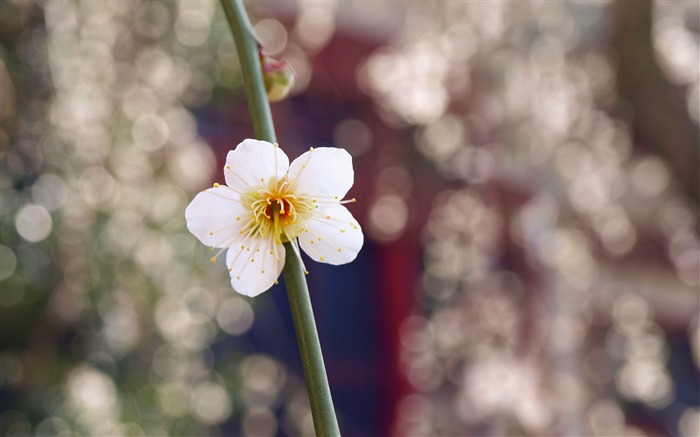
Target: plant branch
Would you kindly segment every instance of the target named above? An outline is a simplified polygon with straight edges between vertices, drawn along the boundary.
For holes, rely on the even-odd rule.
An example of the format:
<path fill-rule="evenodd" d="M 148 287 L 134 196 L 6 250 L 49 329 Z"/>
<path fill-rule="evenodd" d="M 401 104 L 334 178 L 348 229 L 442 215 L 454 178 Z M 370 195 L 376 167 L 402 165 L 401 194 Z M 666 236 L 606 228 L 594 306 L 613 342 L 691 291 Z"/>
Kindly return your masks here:
<path fill-rule="evenodd" d="M 309 397 L 316 434 L 320 437 L 340 436 L 339 429 L 329 386 L 304 271 L 292 243 L 285 242 L 286 258 L 283 272 Z M 275 132 L 262 74 L 262 70 L 259 55 L 259 44 L 254 34 L 253 29 L 241 0 L 220 0 L 234 38 L 242 70 L 246 94 L 255 134 L 259 139 L 274 143 L 276 139 Z"/>
<path fill-rule="evenodd" d="M 276 136 L 269 104 L 264 83 L 259 55 L 259 43 L 254 33 L 253 28 L 241 0 L 220 0 L 232 33 L 239 58 L 244 81 L 245 92 L 248 100 L 248 104 L 255 134 L 259 140 L 264 140 L 272 143 L 276 143 Z"/>

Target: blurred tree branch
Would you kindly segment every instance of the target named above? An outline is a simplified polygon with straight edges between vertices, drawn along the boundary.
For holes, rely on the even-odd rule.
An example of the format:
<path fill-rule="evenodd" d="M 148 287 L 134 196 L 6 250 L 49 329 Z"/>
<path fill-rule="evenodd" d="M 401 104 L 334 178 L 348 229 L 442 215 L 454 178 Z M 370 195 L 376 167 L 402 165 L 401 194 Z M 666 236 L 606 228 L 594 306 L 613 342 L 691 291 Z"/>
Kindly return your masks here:
<path fill-rule="evenodd" d="M 617 81 L 620 97 L 631 105 L 633 112 L 631 124 L 636 144 L 647 147 L 649 152 L 664 156 L 668 161 L 677 180 L 682 186 L 685 193 L 698 203 L 700 165 L 699 152 L 700 136 L 688 113 L 682 89 L 670 83 L 664 76 L 655 56 L 652 40 L 652 15 L 653 1 L 637 1 L 619 0 L 612 6 L 612 13 L 614 34 L 611 41 L 619 61 Z"/>

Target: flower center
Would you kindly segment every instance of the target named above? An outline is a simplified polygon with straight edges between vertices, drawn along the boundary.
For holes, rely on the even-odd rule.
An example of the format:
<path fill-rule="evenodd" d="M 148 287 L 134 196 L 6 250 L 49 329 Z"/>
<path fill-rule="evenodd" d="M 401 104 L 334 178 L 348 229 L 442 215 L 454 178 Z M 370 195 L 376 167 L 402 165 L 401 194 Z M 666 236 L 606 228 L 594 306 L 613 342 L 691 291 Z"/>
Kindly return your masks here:
<path fill-rule="evenodd" d="M 299 219 L 305 219 L 314 208 L 313 203 L 308 201 L 305 196 L 297 196 L 293 191 L 286 176 L 279 180 L 271 180 L 267 187 L 261 188 L 250 194 L 252 199 L 250 206 L 253 216 L 250 232 L 257 233 L 264 237 L 273 234 L 277 243 L 288 241 L 296 237 L 296 231 L 300 228 Z"/>

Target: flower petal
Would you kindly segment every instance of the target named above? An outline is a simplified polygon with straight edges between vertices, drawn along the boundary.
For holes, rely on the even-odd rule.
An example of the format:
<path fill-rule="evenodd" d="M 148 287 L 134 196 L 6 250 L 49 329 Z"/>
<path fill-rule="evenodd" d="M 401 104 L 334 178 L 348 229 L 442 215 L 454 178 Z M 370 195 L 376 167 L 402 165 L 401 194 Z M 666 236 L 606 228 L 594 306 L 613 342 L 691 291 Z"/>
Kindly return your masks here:
<path fill-rule="evenodd" d="M 246 139 L 233 150 L 228 153 L 224 173 L 227 185 L 244 193 L 248 192 L 261 185 L 261 177 L 266 182 L 273 178 L 282 178 L 289 169 L 289 160 L 286 154 L 279 148 L 268 142 L 250 139 Z"/>
<path fill-rule="evenodd" d="M 251 297 L 256 296 L 269 289 L 275 282 L 279 276 L 284 265 L 285 249 L 282 244 L 275 245 L 273 238 L 261 238 L 255 240 L 242 249 L 241 246 L 232 247 L 228 250 L 226 262 L 230 273 L 232 287 L 240 294 Z"/>
<path fill-rule="evenodd" d="M 354 172 L 352 164 L 352 159 L 349 153 L 343 149 L 336 148 L 320 147 L 306 152 L 293 161 L 289 170 L 290 180 L 298 193 L 318 197 L 326 196 L 331 197 L 338 196 L 338 199 L 342 199 L 352 186 L 354 181 Z"/>
<path fill-rule="evenodd" d="M 241 223 L 245 223 L 246 219 L 252 212 L 240 202 L 240 196 L 225 186 L 219 186 L 214 188 L 209 188 L 197 194 L 185 210 L 185 216 L 188 230 L 193 234 L 204 244 L 211 247 L 227 247 L 238 237 Z"/>
<path fill-rule="evenodd" d="M 348 210 L 343 205 L 330 205 L 316 210 L 313 216 L 305 222 L 306 229 L 298 235 L 302 249 L 315 261 L 336 265 L 348 263 L 354 260 L 362 247 L 364 239 L 362 231 L 359 225 Z"/>

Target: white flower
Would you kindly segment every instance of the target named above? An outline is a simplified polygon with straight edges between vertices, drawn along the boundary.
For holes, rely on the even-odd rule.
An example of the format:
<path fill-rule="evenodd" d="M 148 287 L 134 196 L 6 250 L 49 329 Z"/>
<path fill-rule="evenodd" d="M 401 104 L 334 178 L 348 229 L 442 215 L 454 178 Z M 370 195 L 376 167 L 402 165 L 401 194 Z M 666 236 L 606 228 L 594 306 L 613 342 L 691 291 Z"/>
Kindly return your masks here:
<path fill-rule="evenodd" d="M 234 289 L 244 295 L 252 297 L 264 292 L 277 282 L 285 261 L 285 248 L 282 243 L 291 241 L 296 255 L 300 257 L 299 246 L 315 261 L 338 265 L 350 262 L 356 258 L 364 239 L 360 227 L 349 211 L 342 205 L 355 200 L 342 200 L 353 184 L 354 174 L 350 155 L 344 149 L 330 148 L 312 148 L 296 159 L 290 166 L 288 157 L 276 144 L 247 138 L 228 154 L 224 173 L 226 185 L 215 184 L 197 195 L 187 208 L 185 214 L 188 228 L 204 245 L 220 249 L 211 259 L 213 263 L 226 249 L 226 262 Z"/>

